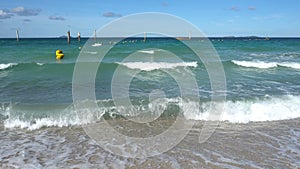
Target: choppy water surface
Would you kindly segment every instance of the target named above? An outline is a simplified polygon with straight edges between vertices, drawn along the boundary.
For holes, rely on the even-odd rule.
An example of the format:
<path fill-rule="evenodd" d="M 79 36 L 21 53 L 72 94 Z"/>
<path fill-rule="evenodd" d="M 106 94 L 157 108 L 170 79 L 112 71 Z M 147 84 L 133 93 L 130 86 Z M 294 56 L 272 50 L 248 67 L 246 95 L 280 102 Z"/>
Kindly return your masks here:
<path fill-rule="evenodd" d="M 204 64 L 179 41 L 168 38 L 150 38 L 145 42 L 140 38 L 126 39 L 117 44 L 105 57 L 100 64 L 95 81 L 96 104 L 101 107 L 101 111 L 95 114 L 94 110 L 87 110 L 85 115 L 93 117 L 89 119 L 80 118 L 74 108 L 72 97 L 72 76 L 77 57 L 80 53 L 88 58 L 87 64 L 93 64 L 98 62 L 96 57 L 106 45 L 115 43 L 114 39 L 99 39 L 84 49 L 85 40 L 78 42 L 73 41 L 69 47 L 64 39 L 22 39 L 19 43 L 11 39 L 0 39 L 0 137 L 1 141 L 0 157 L 1 161 L 0 168 L 186 168 L 296 168 L 300 166 L 300 133 L 299 127 L 300 107 L 300 39 L 272 38 L 268 40 L 217 38 L 210 39 L 220 57 L 226 76 L 227 91 L 223 92 L 226 98 L 219 126 L 210 138 L 206 142 L 199 144 L 198 140 L 202 127 L 211 111 L 210 105 L 217 106 L 221 103 L 211 101 L 212 93 L 208 74 Z M 171 125 L 178 114 L 188 122 L 195 122 L 194 126 L 182 142 L 170 150 L 162 154 L 144 159 L 123 157 L 107 152 L 96 144 L 82 129 L 81 125 L 101 123 L 104 117 L 109 117 L 110 124 L 125 134 L 143 137 L 152 136 L 165 130 Z M 121 107 L 115 104 L 112 98 L 111 87 L 112 77 L 118 67 L 125 74 L 135 71 L 140 71 L 133 77 L 129 88 L 130 98 L 133 108 L 146 112 L 147 108 L 159 107 L 164 113 L 156 122 L 156 127 L 148 126 L 147 130 L 141 126 L 129 123 L 122 118 L 137 116 L 134 112 L 130 111 L 132 107 Z M 194 102 L 190 100 L 184 100 L 180 94 L 180 86 L 167 72 L 172 72 L 187 76 L 192 75 L 196 80 L 198 87 L 190 89 L 199 93 L 200 99 L 199 104 L 201 110 L 193 109 Z M 162 90 L 165 94 L 165 98 L 158 100 L 148 98 L 153 90 Z M 60 61 L 55 60 L 55 49 L 62 49 L 66 57 Z M 203 39 L 193 39 L 185 43 L 201 47 L 205 44 Z M 182 61 L 172 58 L 168 50 L 176 54 Z M 118 148 L 125 152 L 129 149 L 124 145 Z M 183 107 L 190 107 L 188 112 L 182 111 Z M 123 59 L 131 53 L 131 59 Z M 210 57 L 208 52 L 204 57 Z M 209 63 L 214 65 L 214 59 Z"/>

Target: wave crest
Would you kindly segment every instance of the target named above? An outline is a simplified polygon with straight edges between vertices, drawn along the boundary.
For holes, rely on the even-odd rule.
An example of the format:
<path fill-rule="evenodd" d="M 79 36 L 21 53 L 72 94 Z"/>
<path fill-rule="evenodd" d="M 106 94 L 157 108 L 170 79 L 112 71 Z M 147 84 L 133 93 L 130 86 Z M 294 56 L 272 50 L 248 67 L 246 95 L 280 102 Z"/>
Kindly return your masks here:
<path fill-rule="evenodd" d="M 170 114 L 174 113 L 174 107 L 171 106 L 177 105 L 179 109 L 187 120 L 202 120 L 207 121 L 210 115 L 215 113 L 219 114 L 219 112 L 214 112 L 214 107 L 216 107 L 224 105 L 224 109 L 222 114 L 219 119 L 219 121 L 227 121 L 233 123 L 245 123 L 252 122 L 273 121 L 291 119 L 300 117 L 300 96 L 296 96 L 286 95 L 288 96 L 276 97 L 267 97 L 263 99 L 236 101 L 226 101 L 224 104 L 210 101 L 200 103 L 200 110 L 196 109 L 198 107 L 192 106 L 197 102 L 183 100 L 182 98 L 166 98 L 162 101 L 156 102 L 152 102 L 147 105 L 134 105 L 134 107 L 116 107 L 111 104 L 112 100 L 100 100 L 97 102 L 106 103 L 98 110 L 85 110 L 82 116 L 74 111 L 73 105 L 57 112 L 47 112 L 47 117 L 34 117 L 30 114 L 27 119 L 23 117 L 29 112 L 15 112 L 14 108 L 8 108 L 1 114 L 8 117 L 4 121 L 4 126 L 7 128 L 21 128 L 31 130 L 38 129 L 44 127 L 50 127 L 54 126 L 58 127 L 62 127 L 87 124 L 96 122 L 102 118 L 104 114 L 107 114 L 113 118 L 119 115 L 127 117 L 134 117 L 140 115 L 130 110 L 134 109 L 144 111 L 147 106 L 150 109 L 154 107 L 163 107 L 163 110 Z M 182 112 L 183 108 L 188 106 L 188 112 Z M 153 113 L 157 113 L 156 109 Z M 156 105 L 157 102 L 160 105 Z M 37 113 L 43 113 L 42 111 Z"/>
<path fill-rule="evenodd" d="M 263 69 L 272 68 L 280 66 L 290 68 L 296 69 L 300 69 L 300 63 L 290 62 L 281 62 L 283 63 L 277 62 L 272 62 L 256 61 L 242 61 L 232 60 L 232 64 L 233 63 L 239 66 L 246 67 L 258 68 Z"/>
<path fill-rule="evenodd" d="M 4 70 L 13 66 L 18 65 L 17 63 L 9 63 L 7 64 L 0 64 L 0 70 Z"/>
<path fill-rule="evenodd" d="M 296 69 L 300 69 L 300 63 L 286 62 L 279 64 L 280 66 L 292 68 Z"/>
<path fill-rule="evenodd" d="M 138 69 L 146 71 L 150 71 L 160 69 L 170 69 L 178 67 L 197 67 L 197 62 L 182 62 L 178 63 L 160 62 L 121 62 L 123 63 L 117 62 L 117 64 L 122 65 L 128 68 L 133 69 Z"/>
<path fill-rule="evenodd" d="M 143 53 L 150 54 L 154 54 L 156 52 L 153 50 L 141 50 L 138 52 Z"/>
<path fill-rule="evenodd" d="M 224 110 L 221 117 L 220 116 L 220 121 L 227 121 L 233 123 L 243 123 L 254 122 L 273 121 L 291 119 L 300 117 L 300 96 L 293 96 L 290 95 L 281 97 L 274 98 L 270 97 L 263 99 L 250 100 L 238 101 L 227 101 L 224 105 Z M 209 104 L 202 104 L 202 111 L 198 114 L 192 114 L 186 117 L 187 119 L 200 120 L 207 120 L 209 115 L 214 112 L 210 110 Z M 211 103 L 212 107 L 216 106 L 220 106 L 220 103 Z"/>

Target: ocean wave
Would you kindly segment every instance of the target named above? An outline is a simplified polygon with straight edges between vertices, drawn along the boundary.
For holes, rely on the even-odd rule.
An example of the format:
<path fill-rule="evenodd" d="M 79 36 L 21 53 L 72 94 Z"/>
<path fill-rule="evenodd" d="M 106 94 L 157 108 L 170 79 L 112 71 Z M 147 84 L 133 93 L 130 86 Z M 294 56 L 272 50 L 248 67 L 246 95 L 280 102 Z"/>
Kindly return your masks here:
<path fill-rule="evenodd" d="M 95 51 L 85 51 L 85 53 L 95 55 L 98 53 Z"/>
<path fill-rule="evenodd" d="M 272 62 L 256 61 L 242 61 L 232 60 L 232 64 L 233 63 L 239 66 L 247 67 L 258 68 L 263 69 L 274 68 L 279 66 L 284 67 L 296 69 L 300 69 L 300 63 L 290 62 L 281 62 L 283 63 L 277 62 Z"/>
<path fill-rule="evenodd" d="M 102 43 L 95 43 L 90 46 L 97 47 L 102 46 Z"/>
<path fill-rule="evenodd" d="M 0 70 L 4 70 L 11 67 L 24 64 L 35 64 L 39 66 L 43 66 L 44 64 L 45 63 L 33 62 L 29 63 L 31 62 L 27 63 L 14 63 L 0 64 Z"/>
<path fill-rule="evenodd" d="M 178 67 L 197 67 L 197 62 L 182 62 L 178 63 L 160 62 L 117 62 L 117 64 L 125 66 L 131 69 L 138 69 L 146 71 L 150 71 L 160 69 L 170 69 Z"/>
<path fill-rule="evenodd" d="M 137 52 L 149 54 L 154 54 L 156 52 L 153 50 L 141 50 Z"/>
<path fill-rule="evenodd" d="M 275 57 L 281 59 L 291 59 L 300 57 L 300 53 L 298 52 L 286 52 L 284 53 L 278 53 L 276 54 L 272 53 L 274 54 L 270 53 L 250 53 L 249 55 L 253 57 L 271 57 L 269 56 Z"/>
<path fill-rule="evenodd" d="M 222 114 L 219 119 L 221 121 L 227 121 L 233 123 L 245 123 L 252 122 L 273 121 L 291 119 L 300 117 L 300 96 L 295 96 L 287 95 L 289 96 L 275 97 L 268 97 L 264 99 L 249 100 L 241 101 L 227 101 L 224 104 L 224 110 Z M 202 107 L 203 111 L 198 114 L 190 114 L 185 118 L 196 120 L 207 120 L 209 115 L 214 112 L 209 109 L 209 104 L 203 104 Z M 211 103 L 212 106 L 221 106 L 221 103 Z"/>
<path fill-rule="evenodd" d="M 0 70 L 4 70 L 13 66 L 18 65 L 17 63 L 8 63 L 6 64 L 0 64 Z"/>
<path fill-rule="evenodd" d="M 232 60 L 233 63 L 240 66 L 247 67 L 251 67 L 264 69 L 269 68 L 277 67 L 277 63 L 273 62 L 269 62 L 257 61 L 242 61 Z"/>
<path fill-rule="evenodd" d="M 39 110 L 34 110 L 34 108 L 30 111 L 18 108 L 13 107 L 15 106 L 10 105 L 5 108 L 2 107 L 2 112 L 1 110 L 0 115 L 4 116 L 5 120 L 4 121 L 4 126 L 7 128 L 19 128 L 23 129 L 34 130 L 39 129 L 43 127 L 51 127 L 55 126 L 58 127 L 62 127 L 87 124 L 93 122 L 93 120 L 89 120 L 82 118 L 80 118 L 74 110 L 73 106 L 70 106 L 64 109 L 60 109 L 60 110 L 54 108 L 53 110 L 49 110 L 45 112 L 41 112 L 40 108 Z M 90 113 L 94 113 L 91 110 Z M 43 116 L 40 115 L 43 114 Z"/>
<path fill-rule="evenodd" d="M 212 114 L 220 114 L 219 118 L 214 120 L 223 121 L 227 121 L 231 123 L 243 123 L 254 122 L 273 121 L 291 119 L 300 117 L 300 96 L 296 96 L 286 95 L 288 96 L 276 97 L 268 97 L 260 99 L 237 101 L 227 101 L 223 103 L 209 101 L 200 103 L 200 111 L 197 107 L 197 102 L 184 100 L 181 98 L 167 98 L 153 101 L 144 105 L 121 106 L 117 107 L 110 103 L 109 105 L 106 103 L 113 102 L 112 100 L 103 100 L 98 102 L 106 102 L 103 106 L 96 110 L 87 109 L 83 111 L 82 116 L 74 110 L 73 106 L 61 110 L 55 113 L 53 112 L 47 112 L 47 117 L 36 117 L 33 115 L 28 115 L 29 112 L 24 112 L 17 111 L 12 107 L 6 109 L 8 110 L 2 111 L 1 115 L 7 117 L 4 121 L 4 126 L 7 128 L 19 128 L 31 130 L 35 130 L 44 127 L 50 127 L 54 126 L 59 127 L 63 127 L 77 125 L 82 125 L 96 122 L 101 119 L 104 114 L 107 114 L 112 117 L 116 117 L 116 115 L 121 115 L 127 117 L 134 117 L 152 112 L 157 118 L 157 113 L 162 112 L 166 112 L 171 115 L 176 110 L 167 106 L 172 105 L 176 105 L 187 120 L 201 120 L 206 121 L 210 119 L 209 116 Z M 214 107 L 224 106 L 223 113 L 215 112 Z M 187 110 L 187 112 L 183 112 L 183 110 Z M 23 118 L 27 115 L 28 118 Z"/>
<path fill-rule="evenodd" d="M 13 69 L 17 68 L 18 67 L 26 67 L 35 68 L 35 66 L 44 66 L 53 65 L 68 64 L 75 64 L 73 63 L 59 63 L 61 64 L 53 63 L 49 63 L 33 62 L 24 62 L 20 63 L 12 63 L 0 64 L 0 70 Z"/>
<path fill-rule="evenodd" d="M 300 57 L 300 53 L 298 52 L 288 52 L 280 54 L 280 57 L 283 58 L 296 58 Z"/>
<path fill-rule="evenodd" d="M 265 57 L 269 56 L 269 54 L 263 53 L 251 53 L 250 56 L 259 57 Z"/>
<path fill-rule="evenodd" d="M 70 119 L 60 118 L 61 119 L 45 118 L 38 119 L 31 121 L 24 120 L 18 118 L 14 119 L 6 120 L 3 125 L 7 128 L 19 128 L 23 129 L 34 130 L 39 129 L 43 127 L 51 127 L 55 126 L 58 127 L 63 127 L 75 125 L 81 125 L 81 124 L 80 120 L 76 121 L 71 121 Z"/>
<path fill-rule="evenodd" d="M 289 62 L 285 62 L 283 63 L 277 64 L 284 67 L 287 67 L 296 69 L 300 69 L 300 63 Z"/>

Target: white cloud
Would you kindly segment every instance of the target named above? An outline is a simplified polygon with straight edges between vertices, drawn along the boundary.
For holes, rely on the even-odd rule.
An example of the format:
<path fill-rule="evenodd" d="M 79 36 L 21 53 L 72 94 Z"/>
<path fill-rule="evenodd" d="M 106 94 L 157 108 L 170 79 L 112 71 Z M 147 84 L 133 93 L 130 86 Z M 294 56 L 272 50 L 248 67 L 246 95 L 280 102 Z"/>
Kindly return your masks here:
<path fill-rule="evenodd" d="M 13 8 L 11 11 L 15 13 L 22 12 L 26 11 L 25 10 L 25 8 L 23 7 L 15 7 L 17 8 Z"/>
<path fill-rule="evenodd" d="M 20 16 L 34 16 L 38 15 L 41 11 L 40 9 L 27 9 L 21 6 L 14 8 L 10 11 L 13 13 L 15 13 Z"/>
<path fill-rule="evenodd" d="M 14 15 L 10 13 L 6 10 L 2 9 L 1 9 L 0 10 L 0 19 L 7 19 L 12 17 Z"/>

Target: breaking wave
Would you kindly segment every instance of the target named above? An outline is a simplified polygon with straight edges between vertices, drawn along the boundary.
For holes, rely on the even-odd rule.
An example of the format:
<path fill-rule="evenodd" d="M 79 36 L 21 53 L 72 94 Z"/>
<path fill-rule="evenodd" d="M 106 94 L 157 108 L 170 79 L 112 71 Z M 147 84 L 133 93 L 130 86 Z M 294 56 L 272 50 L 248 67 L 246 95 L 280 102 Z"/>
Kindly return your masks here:
<path fill-rule="evenodd" d="M 117 64 L 125 66 L 131 69 L 138 69 L 146 71 L 150 71 L 160 69 L 170 69 L 178 67 L 198 67 L 197 62 L 182 62 L 178 63 L 160 62 L 121 62 L 123 63 L 118 62 Z"/>
<path fill-rule="evenodd" d="M 6 64 L 0 64 L 0 70 L 4 70 L 13 66 L 18 65 L 17 63 L 8 63 Z"/>
<path fill-rule="evenodd" d="M 300 63 L 292 62 L 281 62 L 283 63 L 277 62 L 272 62 L 256 61 L 242 61 L 232 60 L 232 64 L 233 63 L 239 66 L 248 67 L 264 69 L 278 67 L 278 66 L 290 68 L 296 69 L 300 69 Z"/>
<path fill-rule="evenodd" d="M 144 105 L 133 105 L 133 107 L 116 107 L 111 104 L 113 100 L 105 101 L 97 101 L 100 102 L 110 102 L 110 105 L 105 104 L 97 110 L 85 110 L 83 116 L 78 115 L 75 111 L 72 105 L 64 109 L 58 110 L 55 112 L 44 112 L 38 112 L 39 115 L 27 111 L 23 109 L 18 109 L 10 106 L 1 109 L 0 116 L 5 116 L 4 121 L 4 126 L 7 128 L 21 128 L 31 130 L 38 129 L 44 127 L 52 127 L 50 126 L 62 127 L 76 125 L 81 125 L 90 123 L 94 123 L 101 119 L 104 114 L 108 114 L 111 116 L 120 115 L 130 117 L 139 115 L 136 111 L 132 111 L 134 106 L 134 110 L 139 110 L 143 111 L 146 109 L 152 110 L 147 113 L 167 112 L 168 115 L 174 113 L 174 105 L 178 107 L 178 109 L 184 116 L 187 120 L 202 120 L 206 121 L 211 113 L 215 113 L 220 114 L 220 112 L 214 112 L 214 107 L 221 106 L 225 106 L 218 120 L 221 121 L 227 121 L 233 123 L 246 123 L 251 122 L 272 121 L 299 118 L 300 116 L 300 96 L 296 96 L 286 95 L 288 96 L 259 98 L 252 100 L 232 101 L 230 100 L 223 103 L 225 104 L 209 101 L 200 103 L 200 110 L 197 109 L 196 102 L 190 101 L 186 101 L 180 98 L 166 98 L 154 101 Z M 183 110 L 188 107 L 187 112 L 183 112 Z M 173 104 L 173 108 L 168 107 Z M 159 108 L 161 110 L 156 110 L 155 108 Z"/>

